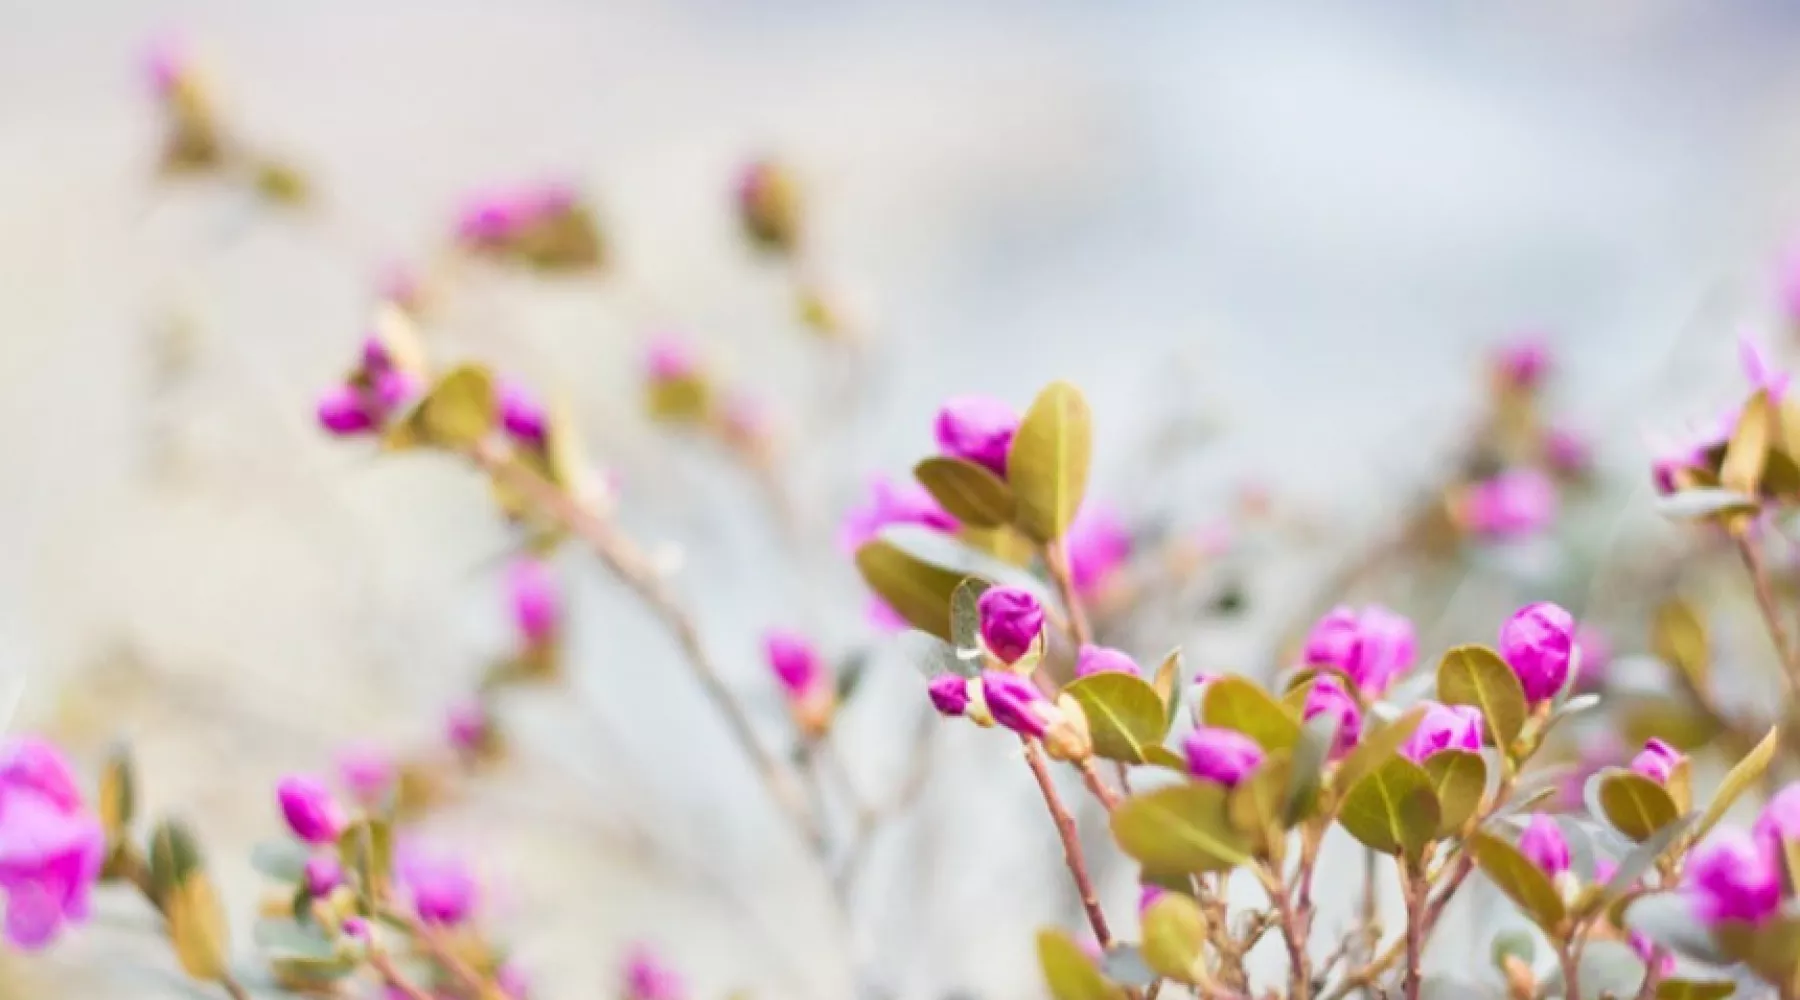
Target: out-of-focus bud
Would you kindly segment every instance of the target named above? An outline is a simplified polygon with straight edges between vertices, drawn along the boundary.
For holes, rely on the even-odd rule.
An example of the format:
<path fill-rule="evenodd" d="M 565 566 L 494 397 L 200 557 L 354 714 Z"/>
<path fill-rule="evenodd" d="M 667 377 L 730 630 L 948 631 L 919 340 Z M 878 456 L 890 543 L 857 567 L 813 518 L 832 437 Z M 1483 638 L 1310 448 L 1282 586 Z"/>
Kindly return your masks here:
<path fill-rule="evenodd" d="M 1630 770 L 1659 784 L 1668 784 L 1674 769 L 1688 759 L 1680 751 L 1661 739 L 1652 738 L 1646 742 L 1643 748 L 1630 762 Z"/>
<path fill-rule="evenodd" d="M 1196 777 L 1212 781 L 1229 788 L 1235 787 L 1261 765 L 1265 756 L 1259 744 L 1243 734 L 1231 729 L 1201 726 L 1189 733 L 1183 743 L 1188 769 Z"/>
<path fill-rule="evenodd" d="M 624 969 L 624 1000 L 687 1000 L 687 988 L 680 974 L 647 945 L 640 944 L 633 947 L 627 956 Z"/>
<path fill-rule="evenodd" d="M 1016 411 L 1002 401 L 984 396 L 964 396 L 947 400 L 940 409 L 935 422 L 935 434 L 939 449 L 943 455 L 981 465 L 1003 480 L 1007 474 L 1007 457 L 1020 420 Z"/>
<path fill-rule="evenodd" d="M 374 428 L 375 422 L 365 407 L 361 395 L 354 387 L 347 385 L 336 385 L 322 395 L 317 404 L 317 419 L 322 428 L 333 435 L 348 436 L 368 432 Z"/>
<path fill-rule="evenodd" d="M 1308 720 L 1321 715 L 1334 715 L 1338 721 L 1338 728 L 1330 758 L 1336 760 L 1348 753 L 1360 740 L 1362 725 L 1361 711 L 1356 700 L 1348 694 L 1335 676 L 1321 675 L 1313 683 L 1303 705 L 1303 719 Z"/>
<path fill-rule="evenodd" d="M 1509 618 L 1500 631 L 1499 652 L 1518 677 L 1527 700 L 1534 704 L 1548 700 L 1561 691 L 1567 679 L 1574 642 L 1575 623 L 1569 612 L 1551 602 L 1537 602 L 1521 608 Z"/>
<path fill-rule="evenodd" d="M 1553 881 L 1569 871 L 1571 862 L 1569 847 L 1560 827 L 1552 817 L 1543 813 L 1533 813 L 1519 839 L 1518 848 L 1521 854 L 1550 877 Z"/>
<path fill-rule="evenodd" d="M 327 853 L 310 856 L 304 867 L 304 877 L 308 894 L 315 898 L 322 898 L 327 896 L 338 886 L 343 883 L 343 871 L 336 857 Z"/>
<path fill-rule="evenodd" d="M 1496 353 L 1494 364 L 1497 379 L 1503 387 L 1516 390 L 1531 391 L 1540 387 L 1550 367 L 1551 356 L 1548 344 L 1541 335 L 1529 335 L 1503 347 Z"/>
<path fill-rule="evenodd" d="M 541 447 L 545 441 L 548 425 L 548 414 L 539 401 L 523 386 L 515 382 L 502 382 L 499 395 L 499 412 L 501 425 L 515 441 L 534 448 Z"/>
<path fill-rule="evenodd" d="M 1396 679 L 1412 666 L 1416 657 L 1416 634 L 1410 619 L 1377 605 L 1370 605 L 1359 613 L 1346 606 L 1335 608 L 1316 624 L 1306 640 L 1303 660 L 1310 665 L 1331 665 L 1343 670 L 1366 695 L 1378 696 L 1386 691 Z"/>
<path fill-rule="evenodd" d="M 1781 908 L 1782 867 L 1768 841 L 1735 829 L 1718 829 L 1690 853 L 1685 867 L 1682 891 L 1690 899 L 1696 918 L 1709 927 L 1728 921 L 1742 921 L 1758 925 L 1772 916 Z"/>
<path fill-rule="evenodd" d="M 1480 708 L 1464 705 L 1449 706 L 1433 702 L 1426 702 L 1426 713 L 1418 726 L 1399 751 L 1402 756 L 1419 764 L 1435 753 L 1447 750 L 1479 751 L 1481 747 L 1484 722 Z"/>
<path fill-rule="evenodd" d="M 1096 673 L 1111 672 L 1125 673 L 1135 676 L 1142 676 L 1142 669 L 1128 654 L 1116 649 L 1089 644 L 1081 646 L 1078 654 L 1075 672 L 1077 677 L 1085 677 Z"/>
<path fill-rule="evenodd" d="M 1575 646 L 1579 653 L 1577 688 L 1584 691 L 1596 690 L 1604 686 L 1606 674 L 1612 660 L 1612 645 L 1606 634 L 1596 626 L 1585 624 L 1578 625 L 1575 636 Z"/>
<path fill-rule="evenodd" d="M 515 627 L 526 646 L 543 648 L 555 640 L 560 624 L 560 598 L 558 586 L 548 565 L 536 558 L 521 558 L 513 563 L 508 581 Z"/>
<path fill-rule="evenodd" d="M 401 852 L 396 867 L 400 880 L 410 895 L 416 915 L 425 924 L 447 926 L 460 925 L 472 915 L 476 903 L 477 889 L 475 878 L 463 861 L 452 855 L 430 855 L 409 847 Z"/>
<path fill-rule="evenodd" d="M 496 738 L 493 721 L 487 705 L 478 698 L 470 698 L 454 704 L 446 714 L 445 729 L 448 742 L 457 755 L 466 760 L 475 760 L 489 756 L 495 748 Z"/>
<path fill-rule="evenodd" d="M 1003 662 L 1011 664 L 1028 652 L 1041 634 L 1044 620 L 1044 610 L 1037 598 L 1028 591 L 1014 587 L 993 587 L 984 592 L 979 599 L 980 633 L 988 651 Z"/>
<path fill-rule="evenodd" d="M 1482 538 L 1501 541 L 1530 537 L 1544 531 L 1554 523 L 1559 508 L 1555 484 L 1540 471 L 1533 469 L 1516 469 L 1468 486 L 1456 503 L 1457 519 L 1466 531 Z"/>
<path fill-rule="evenodd" d="M 391 753 L 384 748 L 370 744 L 360 744 L 348 747 L 338 755 L 337 764 L 340 779 L 356 801 L 366 809 L 380 809 L 388 802 L 396 782 L 396 767 Z"/>
<path fill-rule="evenodd" d="M 752 243 L 765 250 L 788 254 L 796 249 L 801 238 L 802 216 L 801 198 L 796 180 L 786 168 L 772 161 L 762 159 L 747 166 L 739 176 L 736 192 L 737 209 L 743 230 Z"/>
<path fill-rule="evenodd" d="M 293 775 L 282 779 L 277 786 L 278 803 L 289 828 L 298 839 L 316 845 L 334 843 L 344 828 L 344 818 L 341 810 L 323 783 L 305 775 Z"/>
<path fill-rule="evenodd" d="M 1788 784 L 1767 802 L 1753 827 L 1753 834 L 1759 839 L 1778 848 L 1782 843 L 1790 841 L 1800 843 L 1800 782 Z"/>
<path fill-rule="evenodd" d="M 713 390 L 696 354 L 686 341 L 673 334 L 666 333 L 654 338 L 646 354 L 644 365 L 648 412 L 653 419 L 674 423 L 696 423 L 707 417 L 713 409 Z"/>
<path fill-rule="evenodd" d="M 1563 427 L 1549 429 L 1545 434 L 1543 443 L 1545 460 L 1551 469 L 1559 475 L 1572 478 L 1584 476 L 1592 470 L 1593 462 L 1592 448 L 1588 441 L 1571 429 Z"/>
<path fill-rule="evenodd" d="M 1099 599 L 1131 556 L 1133 548 L 1132 538 L 1124 523 L 1115 510 L 1103 504 L 1089 502 L 1084 504 L 1067 531 L 1063 540 L 1069 564 L 1070 575 L 1078 596 L 1089 601 Z"/>

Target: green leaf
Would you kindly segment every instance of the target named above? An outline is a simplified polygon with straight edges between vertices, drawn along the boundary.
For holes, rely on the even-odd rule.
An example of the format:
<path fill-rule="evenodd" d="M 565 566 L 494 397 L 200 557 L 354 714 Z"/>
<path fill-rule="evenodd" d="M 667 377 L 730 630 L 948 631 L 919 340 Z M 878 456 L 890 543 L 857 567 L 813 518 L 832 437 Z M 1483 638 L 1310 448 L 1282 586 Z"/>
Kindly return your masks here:
<path fill-rule="evenodd" d="M 291 883 L 302 880 L 309 855 L 306 846 L 294 840 L 261 841 L 251 848 L 251 867 L 274 880 Z"/>
<path fill-rule="evenodd" d="M 1430 780 L 1433 792 L 1440 806 L 1439 837 L 1449 837 L 1457 834 L 1478 809 L 1486 790 L 1486 762 L 1480 754 L 1468 751 L 1446 750 L 1430 755 L 1421 765 Z"/>
<path fill-rule="evenodd" d="M 1730 981 L 1702 981 L 1679 979 L 1666 979 L 1659 982 L 1656 989 L 1656 1000 L 1723 1000 L 1734 993 L 1736 984 Z"/>
<path fill-rule="evenodd" d="M 1647 777 L 1623 769 L 1609 768 L 1589 779 L 1597 784 L 1596 801 L 1601 808 L 1601 817 L 1621 834 L 1635 843 L 1642 842 L 1677 819 L 1681 813 L 1667 790 Z"/>
<path fill-rule="evenodd" d="M 1183 755 L 1160 745 L 1144 747 L 1145 764 L 1173 770 L 1184 775 L 1188 774 L 1187 762 Z"/>
<path fill-rule="evenodd" d="M 117 843 L 127 831 L 134 817 L 136 794 L 135 768 L 129 746 L 119 742 L 112 747 L 100 772 L 96 809 L 103 828 L 112 842 Z"/>
<path fill-rule="evenodd" d="M 963 523 L 984 528 L 995 528 L 1010 524 L 1014 518 L 1015 500 L 1011 487 L 986 467 L 961 459 L 940 456 L 925 459 L 914 466 L 914 477 L 946 511 Z"/>
<path fill-rule="evenodd" d="M 420 403 L 416 414 L 418 425 L 427 443 L 453 448 L 468 447 L 486 437 L 496 425 L 498 410 L 496 392 L 491 374 L 485 367 L 465 363 L 446 372 Z"/>
<path fill-rule="evenodd" d="M 968 665 L 956 672 L 971 676 L 981 671 L 983 645 L 980 634 L 979 598 L 990 586 L 988 582 L 977 577 L 969 577 L 960 581 L 952 592 L 950 603 L 951 635 L 957 658 Z"/>
<path fill-rule="evenodd" d="M 1286 837 L 1286 796 L 1293 764 L 1291 757 L 1284 752 L 1270 756 L 1250 775 L 1228 794 L 1227 813 L 1235 827 L 1250 838 L 1263 856 L 1272 856 Z"/>
<path fill-rule="evenodd" d="M 1766 465 L 1773 428 L 1772 412 L 1767 390 L 1758 390 L 1744 405 L 1727 445 L 1719 476 L 1720 485 L 1725 489 L 1754 497 L 1760 492 L 1762 476 Z"/>
<path fill-rule="evenodd" d="M 1566 916 L 1564 904 L 1547 874 L 1522 855 L 1514 845 L 1481 829 L 1472 833 L 1466 844 L 1483 873 L 1530 918 L 1554 938 Z"/>
<path fill-rule="evenodd" d="M 1054 381 L 1039 394 L 1022 419 L 1009 451 L 1007 479 L 1016 497 L 1018 529 L 1042 544 L 1060 539 L 1082 504 L 1087 484 L 1091 449 L 1091 417 L 1087 401 L 1073 384 Z"/>
<path fill-rule="evenodd" d="M 1180 684 L 1184 671 L 1181 650 L 1177 647 L 1164 657 L 1153 676 L 1152 685 L 1165 707 L 1165 733 L 1172 727 L 1180 708 Z"/>
<path fill-rule="evenodd" d="M 1439 699 L 1446 704 L 1473 705 L 1481 710 L 1490 736 L 1495 746 L 1505 752 L 1523 729 L 1529 710 L 1521 684 L 1511 669 L 1497 653 L 1485 646 L 1466 645 L 1450 649 L 1444 655 L 1437 671 L 1437 690 Z"/>
<path fill-rule="evenodd" d="M 1162 701 L 1150 683 L 1137 676 L 1117 671 L 1102 671 L 1074 680 L 1062 692 L 1074 699 L 1086 715 L 1096 754 L 1102 758 L 1134 764 L 1147 762 L 1146 749 L 1161 743 L 1166 731 L 1167 718 Z"/>
<path fill-rule="evenodd" d="M 1426 706 L 1416 706 L 1386 724 L 1372 726 L 1365 731 L 1355 748 L 1340 762 L 1335 780 L 1337 787 L 1349 788 L 1376 767 L 1395 755 L 1417 728 L 1426 713 Z"/>
<path fill-rule="evenodd" d="M 1267 752 L 1292 749 L 1299 739 L 1300 725 L 1298 718 L 1255 683 L 1245 678 L 1233 675 L 1218 678 L 1207 683 L 1202 706 L 1202 718 L 1206 725 L 1232 729 L 1253 739 Z"/>
<path fill-rule="evenodd" d="M 177 883 L 163 900 L 168 935 L 183 971 L 193 979 L 204 982 L 221 981 L 227 973 L 229 961 L 229 932 L 222 909 L 210 881 L 202 871 L 193 870 Z"/>
<path fill-rule="evenodd" d="M 1641 933 L 1658 945 L 1675 953 L 1709 965 L 1723 965 L 1731 963 L 1695 917 L 1691 900 L 1681 893 L 1672 891 L 1646 895 L 1631 901 L 1624 909 L 1624 920 L 1627 928 Z"/>
<path fill-rule="evenodd" d="M 391 824 L 384 819 L 365 817 L 349 827 L 341 834 L 337 845 L 341 862 L 344 868 L 356 876 L 359 897 L 367 906 L 383 896 L 393 865 L 393 833 Z"/>
<path fill-rule="evenodd" d="M 1603 906 L 1623 897 L 1687 831 L 1697 819 L 1697 815 L 1691 813 L 1666 825 L 1641 842 L 1619 862 L 1612 877 L 1604 887 L 1596 905 Z"/>
<path fill-rule="evenodd" d="M 1036 940 L 1040 966 L 1053 1000 L 1122 1000 L 1124 993 L 1122 989 L 1108 982 L 1081 948 L 1063 932 L 1047 929 L 1039 932 Z"/>
<path fill-rule="evenodd" d="M 1696 610 L 1685 601 L 1671 600 L 1658 607 L 1653 616 L 1651 644 L 1654 655 L 1680 672 L 1694 691 L 1710 692 L 1710 641 L 1705 623 Z"/>
<path fill-rule="evenodd" d="M 1771 728 L 1763 739 L 1724 776 L 1713 799 L 1706 809 L 1694 834 L 1696 840 L 1704 837 L 1719 821 L 1743 792 L 1762 778 L 1779 745 L 1778 728 Z"/>
<path fill-rule="evenodd" d="M 951 643 L 950 603 L 954 592 L 963 579 L 963 575 L 919 560 L 886 540 L 877 540 L 864 544 L 856 553 L 855 560 L 859 571 L 870 588 L 912 626 Z"/>
<path fill-rule="evenodd" d="M 1324 769 L 1338 734 L 1339 720 L 1335 713 L 1321 713 L 1302 725 L 1301 734 L 1295 746 L 1284 805 L 1284 819 L 1290 827 L 1311 815 L 1318 803 L 1318 795 L 1323 783 Z"/>
<path fill-rule="evenodd" d="M 197 842 L 186 825 L 178 820 L 165 820 L 153 830 L 150 842 L 150 875 L 153 892 L 158 900 L 165 900 L 177 885 L 200 868 L 201 856 Z"/>
<path fill-rule="evenodd" d="M 1157 873 L 1190 873 L 1228 870 L 1249 860 L 1250 840 L 1233 826 L 1227 814 L 1227 794 L 1224 788 L 1207 782 L 1194 782 L 1141 793 L 1124 800 L 1111 815 L 1111 831 L 1125 853 Z"/>
<path fill-rule="evenodd" d="M 1396 755 L 1383 762 L 1348 789 L 1339 810 L 1338 821 L 1351 835 L 1376 852 L 1417 858 L 1428 843 L 1435 838 L 1440 822 L 1440 809 L 1432 793 L 1430 780 L 1420 766 Z"/>
<path fill-rule="evenodd" d="M 1711 928 L 1713 939 L 1724 954 L 1746 965 L 1764 979 L 1773 983 L 1792 982 L 1800 965 L 1800 918 L 1783 912 L 1760 924 L 1751 924 L 1740 921 L 1723 921 Z"/>
<path fill-rule="evenodd" d="M 1193 898 L 1179 892 L 1164 892 L 1145 912 L 1142 919 L 1142 953 L 1145 960 L 1157 973 L 1175 981 L 1192 985 L 1198 983 L 1205 973 L 1205 949 L 1207 941 L 1207 922 L 1203 910 Z"/>

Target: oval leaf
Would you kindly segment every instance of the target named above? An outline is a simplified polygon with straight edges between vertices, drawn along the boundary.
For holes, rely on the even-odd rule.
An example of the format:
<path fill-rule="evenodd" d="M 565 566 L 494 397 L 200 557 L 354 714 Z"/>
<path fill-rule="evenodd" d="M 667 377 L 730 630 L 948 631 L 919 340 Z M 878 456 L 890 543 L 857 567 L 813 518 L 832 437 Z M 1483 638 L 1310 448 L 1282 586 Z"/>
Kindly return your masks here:
<path fill-rule="evenodd" d="M 1087 717 L 1096 755 L 1111 760 L 1134 764 L 1148 763 L 1147 748 L 1160 744 L 1165 734 L 1167 718 L 1162 700 L 1150 683 L 1137 676 L 1117 671 L 1102 671 L 1073 681 L 1062 691 L 1077 702 Z"/>
<path fill-rule="evenodd" d="M 1623 897 L 1689 829 L 1698 817 L 1690 813 L 1666 825 L 1641 842 L 1619 862 L 1612 877 L 1604 887 L 1596 905 L 1603 906 Z"/>
<path fill-rule="evenodd" d="M 1773 417 L 1767 390 L 1757 390 L 1746 403 L 1740 412 L 1737 423 L 1727 445 L 1719 476 L 1720 485 L 1727 490 L 1754 497 L 1759 493 L 1773 431 Z"/>
<path fill-rule="evenodd" d="M 1111 830 L 1123 851 L 1156 873 L 1190 873 L 1228 870 L 1249 860 L 1250 840 L 1233 826 L 1227 814 L 1227 792 L 1219 786 L 1201 781 L 1146 792 L 1126 799 L 1111 814 Z"/>
<path fill-rule="evenodd" d="M 1122 1000 L 1124 991 L 1106 980 L 1092 961 L 1075 942 L 1062 932 L 1048 929 L 1038 932 L 1037 947 L 1040 966 L 1053 1000 Z"/>
<path fill-rule="evenodd" d="M 1178 892 L 1164 892 L 1145 912 L 1142 919 L 1142 953 L 1145 960 L 1157 973 L 1181 983 L 1197 984 L 1204 973 L 1204 961 L 1207 938 L 1207 924 L 1204 911 L 1193 898 Z"/>
<path fill-rule="evenodd" d="M 1680 812 L 1667 790 L 1647 777 L 1621 769 L 1608 769 L 1592 779 L 1598 781 L 1596 798 L 1601 810 L 1601 817 L 1621 834 L 1635 843 L 1641 843 L 1679 818 Z"/>
<path fill-rule="evenodd" d="M 1762 740 L 1726 774 L 1721 781 L 1717 792 L 1705 811 L 1695 832 L 1695 839 L 1703 838 L 1724 815 L 1743 792 L 1760 780 L 1768 767 L 1779 745 L 1778 729 L 1772 727 Z"/>
<path fill-rule="evenodd" d="M 1326 764 L 1338 733 L 1339 719 L 1335 713 L 1322 713 L 1302 724 L 1301 735 L 1296 743 L 1289 772 L 1289 783 L 1284 804 L 1284 820 L 1291 826 L 1310 816 L 1317 806 Z"/>
<path fill-rule="evenodd" d="M 452 369 L 442 376 L 420 404 L 414 417 L 426 443 L 453 448 L 468 447 L 486 437 L 496 425 L 498 409 L 495 386 L 490 372 L 480 365 L 466 364 Z"/>
<path fill-rule="evenodd" d="M 1418 857 L 1423 848 L 1436 836 L 1440 823 L 1440 808 L 1431 790 L 1431 781 L 1418 765 L 1397 756 L 1388 759 L 1349 788 L 1339 810 L 1338 821 L 1350 833 L 1366 846 L 1380 853 Z"/>
<path fill-rule="evenodd" d="M 964 575 L 919 560 L 886 540 L 875 540 L 858 549 L 855 559 L 859 571 L 870 588 L 910 625 L 948 642 L 952 641 L 950 614 L 951 597 Z"/>
<path fill-rule="evenodd" d="M 1566 908 L 1550 879 L 1543 871 L 1522 855 L 1514 845 L 1485 831 L 1477 830 L 1470 835 L 1467 845 L 1484 874 L 1530 918 L 1548 933 L 1553 935 L 1566 916 Z"/>
<path fill-rule="evenodd" d="M 1760 924 L 1751 924 L 1740 921 L 1723 921 L 1712 928 L 1712 937 L 1723 953 L 1743 963 L 1772 984 L 1791 982 L 1800 966 L 1800 918 L 1787 914 L 1780 914 Z"/>
<path fill-rule="evenodd" d="M 1705 692 L 1710 691 L 1710 641 L 1704 621 L 1687 601 L 1673 600 L 1660 605 L 1654 613 L 1652 628 L 1652 650 L 1658 658 L 1680 672 L 1694 691 Z"/>
<path fill-rule="evenodd" d="M 1440 807 L 1439 837 L 1448 837 L 1457 834 L 1478 809 L 1486 791 L 1487 777 L 1486 762 L 1480 754 L 1467 751 L 1446 750 L 1431 755 L 1421 765 L 1431 782 L 1432 788 Z"/>
<path fill-rule="evenodd" d="M 205 982 L 215 982 L 223 978 L 228 968 L 229 956 L 229 934 L 222 909 L 209 880 L 202 871 L 192 871 L 165 898 L 165 911 L 170 939 L 182 968 L 192 979 Z"/>
<path fill-rule="evenodd" d="M 1298 718 L 1255 683 L 1243 677 L 1232 675 L 1218 678 L 1207 683 L 1202 705 L 1202 718 L 1207 725 L 1232 729 L 1253 739 L 1267 752 L 1292 749 L 1300 737 L 1300 724 Z"/>
<path fill-rule="evenodd" d="M 199 869 L 201 857 L 197 842 L 185 824 L 177 820 L 165 820 L 156 827 L 151 836 L 149 861 L 152 890 L 158 900 L 167 899 L 173 888 Z"/>
<path fill-rule="evenodd" d="M 923 460 L 914 467 L 914 477 L 946 511 L 963 523 L 984 528 L 995 528 L 1012 523 L 1016 503 L 1011 488 L 986 467 L 961 459 L 939 456 Z"/>
<path fill-rule="evenodd" d="M 1450 649 L 1444 655 L 1437 671 L 1437 690 L 1439 699 L 1446 704 L 1471 705 L 1481 709 L 1492 743 L 1504 752 L 1522 731 L 1529 711 L 1522 687 L 1516 675 L 1498 654 L 1485 646 L 1467 645 Z"/>
<path fill-rule="evenodd" d="M 1278 850 L 1286 836 L 1286 799 L 1293 763 L 1287 754 L 1277 754 L 1266 759 L 1256 770 L 1228 794 L 1227 814 L 1236 828 L 1251 838 L 1262 855 L 1278 857 Z"/>
<path fill-rule="evenodd" d="M 1087 484 L 1091 450 L 1091 416 L 1087 402 L 1075 385 L 1060 381 L 1047 386 L 1032 403 L 1016 431 L 1007 460 L 1007 477 L 1016 498 L 1016 523 L 1020 530 L 1042 544 L 1060 539 L 1082 504 Z"/>
<path fill-rule="evenodd" d="M 969 577 L 960 581 L 952 592 L 950 607 L 952 641 L 956 658 L 964 664 L 955 671 L 970 677 L 980 673 L 984 648 L 980 633 L 979 598 L 990 586 L 988 582 L 976 577 Z"/>
<path fill-rule="evenodd" d="M 1366 731 L 1356 746 L 1340 763 L 1334 781 L 1339 788 L 1349 788 L 1372 770 L 1395 755 L 1420 724 L 1426 712 L 1425 706 L 1415 706 L 1392 721 Z"/>
<path fill-rule="evenodd" d="M 1152 685 L 1165 707 L 1166 722 L 1164 731 L 1173 726 L 1177 714 L 1181 706 L 1180 689 L 1180 682 L 1183 675 L 1183 660 L 1181 650 L 1177 647 L 1164 657 L 1153 676 Z"/>
<path fill-rule="evenodd" d="M 110 840 L 116 842 L 123 836 L 133 819 L 135 806 L 135 769 L 129 747 L 121 742 L 112 748 L 101 770 L 96 805 L 98 816 Z"/>

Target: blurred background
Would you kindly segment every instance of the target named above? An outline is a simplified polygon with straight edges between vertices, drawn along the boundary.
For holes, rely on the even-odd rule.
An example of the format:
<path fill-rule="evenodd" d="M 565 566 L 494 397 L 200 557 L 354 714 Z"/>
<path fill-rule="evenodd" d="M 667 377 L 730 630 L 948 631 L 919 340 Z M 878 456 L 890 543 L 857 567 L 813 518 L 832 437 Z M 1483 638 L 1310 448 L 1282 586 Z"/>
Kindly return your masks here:
<path fill-rule="evenodd" d="M 987 392 L 1021 406 L 1050 378 L 1077 380 L 1098 414 L 1095 494 L 1137 518 L 1186 531 L 1230 520 L 1248 487 L 1300 512 L 1309 529 L 1254 550 L 1243 614 L 1175 623 L 1133 652 L 1148 659 L 1179 643 L 1200 670 L 1270 671 L 1286 624 L 1356 542 L 1378 532 L 1477 411 L 1490 347 L 1535 332 L 1553 347 L 1557 411 L 1595 441 L 1625 489 L 1607 503 L 1643 514 L 1644 431 L 1683 427 L 1732 397 L 1738 334 L 1785 342 L 1776 268 L 1800 207 L 1800 9 L 1773 0 L 1303 6 L 1196 4 L 315 0 L 309 4 L 0 0 L 0 457 L 0 665 L 19 728 L 57 733 L 90 762 L 121 733 L 138 748 L 148 809 L 190 817 L 244 927 L 261 890 L 244 852 L 277 828 L 272 781 L 291 770 L 326 771 L 345 746 L 435 740 L 443 711 L 508 644 L 501 574 L 509 542 L 474 474 L 440 457 L 381 458 L 316 431 L 312 402 L 353 357 L 384 269 L 429 258 L 470 190 L 547 179 L 574 182 L 597 204 L 616 262 L 596 279 L 479 274 L 430 329 L 434 347 L 573 393 L 593 457 L 618 477 L 624 522 L 666 559 L 733 685 L 752 703 L 770 745 L 792 737 L 759 654 L 762 629 L 783 624 L 875 658 L 844 727 L 848 769 L 865 788 L 890 788 L 904 772 L 922 692 L 904 649 L 874 632 L 835 528 L 873 473 L 901 474 L 930 447 L 930 419 L 944 395 Z M 606 995 L 629 942 L 652 941 L 709 997 L 1036 997 L 1031 929 L 1071 918 L 1056 845 L 1009 741 L 945 726 L 916 818 L 881 834 L 848 921 L 764 798 L 661 630 L 579 550 L 557 561 L 571 598 L 568 694 L 524 693 L 505 706 L 514 755 L 421 834 L 476 856 L 487 877 L 486 911 L 549 997 Z M 650 334 L 679 329 L 735 381 L 759 391 L 784 429 L 798 540 L 774 531 L 752 481 L 706 447 L 654 427 L 639 412 L 639 358 Z M 141 74 L 145 45 L 171 31 L 188 40 L 236 129 L 305 170 L 318 195 L 304 212 L 272 213 L 238 191 L 157 181 L 159 121 Z M 790 163 L 807 190 L 815 266 L 864 320 L 870 347 L 853 366 L 798 327 L 785 277 L 742 245 L 731 205 L 736 171 L 759 154 Z M 184 991 L 137 900 L 122 900 L 48 956 L 5 960 L 4 996 L 108 997 Z M 1540 553 L 1509 563 L 1474 626 L 1437 633 L 1483 641 L 1513 596 L 1570 567 Z M 1108 901 L 1130 908 L 1130 871 L 1113 865 Z"/>

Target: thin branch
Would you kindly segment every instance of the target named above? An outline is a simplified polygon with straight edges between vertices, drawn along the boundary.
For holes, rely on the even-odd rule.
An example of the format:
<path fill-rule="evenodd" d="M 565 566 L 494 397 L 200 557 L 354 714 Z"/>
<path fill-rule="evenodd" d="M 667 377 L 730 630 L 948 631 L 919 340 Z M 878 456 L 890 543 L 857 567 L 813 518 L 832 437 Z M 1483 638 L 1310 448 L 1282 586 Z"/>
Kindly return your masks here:
<path fill-rule="evenodd" d="M 1736 534 L 1736 545 L 1752 581 L 1757 602 L 1772 642 L 1779 657 L 1790 703 L 1800 696 L 1800 657 L 1790 641 L 1761 552 L 1746 531 Z"/>
<path fill-rule="evenodd" d="M 430 994 L 410 981 L 393 963 L 390 957 L 383 951 L 372 948 L 369 953 L 370 966 L 380 975 L 385 985 L 401 992 L 408 1000 L 433 1000 Z"/>
<path fill-rule="evenodd" d="M 1042 557 L 1054 583 L 1069 620 L 1069 628 L 1078 647 L 1092 643 L 1092 634 L 1085 610 L 1073 581 L 1073 575 L 1067 557 L 1066 542 L 1053 542 L 1043 546 Z"/>
<path fill-rule="evenodd" d="M 1056 790 L 1042 750 L 1038 743 L 1029 737 L 1020 736 L 1027 762 L 1050 812 L 1063 847 L 1065 860 L 1098 943 L 1104 950 L 1111 947 L 1112 937 L 1090 876 L 1073 818 Z"/>

